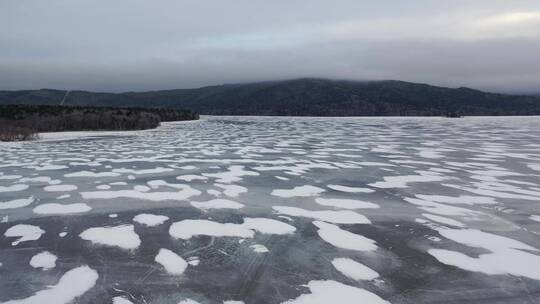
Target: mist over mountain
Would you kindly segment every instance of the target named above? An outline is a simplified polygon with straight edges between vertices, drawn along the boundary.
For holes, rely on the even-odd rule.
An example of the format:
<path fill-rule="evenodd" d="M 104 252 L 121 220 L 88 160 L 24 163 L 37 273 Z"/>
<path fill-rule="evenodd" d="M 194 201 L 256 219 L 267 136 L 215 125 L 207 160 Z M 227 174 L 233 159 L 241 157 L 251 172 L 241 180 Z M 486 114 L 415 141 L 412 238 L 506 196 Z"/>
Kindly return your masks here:
<path fill-rule="evenodd" d="M 356 81 L 303 78 L 290 80 L 237 84 L 230 84 L 189 89 L 164 90 L 144 92 L 104 93 L 81 91 L 70 91 L 66 96 L 66 91 L 45 89 L 38 90 L 0 91 L 0 104 L 12 104 L 57 105 L 63 101 L 65 105 L 80 106 L 142 107 L 150 107 L 193 110 L 201 114 L 222 115 L 272 115 L 295 116 L 408 116 L 417 115 L 436 116 L 454 112 L 464 115 L 540 115 L 540 97 L 536 96 L 496 94 L 467 88 L 450 88 L 400 81 Z"/>

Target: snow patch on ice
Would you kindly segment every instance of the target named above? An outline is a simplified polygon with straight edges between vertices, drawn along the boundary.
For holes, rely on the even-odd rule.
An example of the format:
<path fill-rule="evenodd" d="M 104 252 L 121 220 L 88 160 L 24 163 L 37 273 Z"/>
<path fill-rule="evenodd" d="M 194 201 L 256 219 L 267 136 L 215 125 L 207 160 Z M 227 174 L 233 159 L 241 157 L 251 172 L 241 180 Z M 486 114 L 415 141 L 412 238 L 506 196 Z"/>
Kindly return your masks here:
<path fill-rule="evenodd" d="M 140 224 L 145 225 L 149 227 L 152 227 L 160 225 L 169 220 L 169 217 L 162 215 L 158 215 L 150 214 L 142 213 L 144 214 L 139 214 L 134 217 L 133 220 L 134 221 Z"/>
<path fill-rule="evenodd" d="M 233 201 L 225 199 L 215 199 L 208 201 L 204 202 L 200 202 L 192 201 L 190 204 L 194 207 L 202 210 L 217 209 L 239 209 L 244 207 L 244 205 L 240 203 Z"/>
<path fill-rule="evenodd" d="M 181 180 L 189 182 L 196 180 L 207 180 L 208 178 L 204 176 L 189 174 L 190 175 L 186 175 L 178 176 L 176 178 L 177 180 Z"/>
<path fill-rule="evenodd" d="M 188 239 L 198 235 L 203 235 L 221 237 L 229 237 L 252 238 L 256 231 L 265 234 L 275 234 L 280 235 L 293 233 L 296 229 L 295 227 L 285 223 L 276 220 L 263 218 L 245 218 L 243 224 L 227 223 L 220 223 L 208 220 L 185 220 L 173 223 L 169 230 L 170 235 L 179 239 Z"/>
<path fill-rule="evenodd" d="M 252 248 L 254 252 L 259 253 L 265 253 L 269 252 L 268 248 L 266 246 L 259 244 L 255 244 L 250 246 L 250 248 Z"/>
<path fill-rule="evenodd" d="M 23 224 L 19 224 L 9 228 L 9 229 L 5 231 L 4 236 L 9 237 L 20 237 L 16 241 L 12 242 L 12 245 L 15 246 L 22 242 L 29 241 L 33 241 L 37 240 L 46 232 L 39 227 L 33 225 Z"/>
<path fill-rule="evenodd" d="M 477 257 L 471 257 L 460 252 L 442 249 L 431 249 L 427 252 L 433 256 L 441 263 L 457 267 L 465 270 L 484 273 L 489 275 L 500 274 L 507 274 L 526 277 L 531 279 L 540 280 L 540 274 L 535 267 L 531 267 L 531 265 L 540 265 L 540 256 L 526 251 L 538 252 L 539 250 L 522 242 L 506 237 L 493 234 L 474 229 L 438 229 L 438 232 L 443 236 L 458 243 L 472 247 L 487 249 L 491 253 L 481 254 Z"/>
<path fill-rule="evenodd" d="M 53 269 L 56 265 L 57 256 L 47 251 L 44 251 L 33 256 L 30 261 L 29 264 L 34 268 L 41 268 L 44 270 Z"/>
<path fill-rule="evenodd" d="M 81 213 L 90 211 L 91 207 L 84 203 L 65 204 L 53 203 L 49 203 L 43 204 L 37 206 L 33 209 L 33 213 L 46 215 L 57 214 L 64 214 Z"/>
<path fill-rule="evenodd" d="M 102 172 L 82 171 L 78 171 L 80 172 L 75 172 L 66 174 L 63 176 L 68 177 L 89 177 L 93 178 L 110 177 L 116 177 L 121 175 L 119 173 L 111 172 Z"/>
<path fill-rule="evenodd" d="M 51 192 L 64 192 L 73 191 L 78 189 L 78 187 L 74 185 L 50 185 L 45 187 L 44 186 L 44 191 Z"/>
<path fill-rule="evenodd" d="M 134 303 L 130 301 L 126 298 L 121 296 L 117 296 L 112 299 L 113 300 L 113 304 L 132 304 Z"/>
<path fill-rule="evenodd" d="M 408 183 L 431 182 L 436 182 L 443 181 L 449 179 L 448 177 L 433 175 L 405 175 L 401 176 L 390 176 L 384 177 L 384 181 L 373 183 L 368 185 L 379 188 L 405 188 L 409 187 Z"/>
<path fill-rule="evenodd" d="M 357 187 L 352 187 L 339 185 L 331 184 L 329 185 L 327 185 L 327 187 L 333 190 L 350 193 L 372 193 L 376 191 L 374 190 L 369 188 Z"/>
<path fill-rule="evenodd" d="M 19 208 L 27 206 L 33 203 L 35 200 L 33 196 L 31 196 L 31 197 L 19 199 L 12 200 L 4 202 L 0 202 L 0 210 L 11 209 Z"/>
<path fill-rule="evenodd" d="M 82 239 L 90 241 L 95 244 L 101 245 L 112 246 L 116 246 L 125 249 L 129 250 L 138 248 L 141 242 L 139 236 L 135 233 L 133 225 L 120 225 L 122 226 L 108 227 L 95 227 L 87 229 L 79 235 Z"/>
<path fill-rule="evenodd" d="M 230 197 L 238 197 L 240 194 L 248 192 L 248 189 L 245 187 L 237 185 L 231 185 L 215 183 L 214 186 L 224 189 L 223 194 Z"/>
<path fill-rule="evenodd" d="M 271 192 L 271 194 L 275 196 L 287 198 L 296 197 L 304 197 L 317 196 L 321 193 L 325 192 L 325 190 L 321 188 L 309 185 L 305 185 L 303 186 L 299 186 L 292 189 L 276 189 Z"/>
<path fill-rule="evenodd" d="M 295 207 L 281 206 L 275 206 L 271 207 L 278 213 L 296 217 L 304 217 L 311 218 L 324 221 L 341 224 L 370 224 L 371 222 L 368 218 L 360 214 L 353 211 L 347 210 L 341 210 L 337 211 L 331 210 L 313 211 L 299 208 Z"/>
<path fill-rule="evenodd" d="M 214 178 L 216 178 L 217 182 L 226 184 L 234 182 L 241 181 L 243 176 L 259 176 L 259 173 L 254 171 L 244 170 L 244 166 L 238 165 L 230 166 L 226 172 L 214 173 L 204 173 L 203 176 Z"/>
<path fill-rule="evenodd" d="M 310 289 L 311 294 L 304 294 L 295 299 L 284 302 L 282 304 L 326 304 L 330 303 L 349 304 L 367 303 L 372 304 L 390 304 L 390 302 L 384 300 L 377 295 L 366 290 L 359 288 L 343 284 L 336 281 L 328 280 L 322 280 L 320 281 L 311 281 L 305 286 Z"/>
<path fill-rule="evenodd" d="M 349 258 L 336 258 L 332 260 L 332 265 L 340 272 L 344 275 L 357 281 L 362 280 L 372 280 L 377 278 L 380 276 L 377 272 L 366 266 Z"/>
<path fill-rule="evenodd" d="M 179 275 L 183 274 L 188 265 L 188 263 L 181 257 L 175 253 L 170 250 L 162 248 L 156 256 L 155 261 L 163 266 L 168 273 L 175 275 Z"/>
<path fill-rule="evenodd" d="M 336 247 L 346 249 L 360 251 L 375 251 L 377 248 L 375 241 L 365 237 L 342 229 L 336 225 L 331 224 L 320 221 L 314 221 L 313 224 L 319 228 L 318 233 L 323 240 Z"/>
<path fill-rule="evenodd" d="M 316 198 L 315 201 L 318 205 L 328 206 L 345 209 L 368 209 L 379 208 L 379 205 L 369 202 L 362 201 L 358 200 L 348 199 L 332 199 L 320 198 Z"/>
<path fill-rule="evenodd" d="M 29 188 L 29 186 L 25 184 L 13 184 L 15 185 L 7 186 L 0 186 L 0 192 L 16 192 L 25 190 Z"/>

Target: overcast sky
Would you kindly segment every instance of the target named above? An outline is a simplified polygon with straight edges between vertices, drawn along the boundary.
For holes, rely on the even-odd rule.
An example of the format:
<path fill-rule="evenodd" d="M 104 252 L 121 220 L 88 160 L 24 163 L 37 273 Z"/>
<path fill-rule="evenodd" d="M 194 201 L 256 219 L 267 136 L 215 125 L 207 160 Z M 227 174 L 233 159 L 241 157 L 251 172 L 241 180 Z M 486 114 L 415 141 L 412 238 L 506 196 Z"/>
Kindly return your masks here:
<path fill-rule="evenodd" d="M 395 79 L 455 87 L 464 86 L 499 92 L 540 92 L 540 0 L 381 0 L 375 1 L 353 0 L 226 0 L 86 0 L 0 0 L 0 89 L 25 89 L 46 88 L 115 91 L 185 88 L 216 84 L 305 77 L 317 77 L 364 80 Z"/>

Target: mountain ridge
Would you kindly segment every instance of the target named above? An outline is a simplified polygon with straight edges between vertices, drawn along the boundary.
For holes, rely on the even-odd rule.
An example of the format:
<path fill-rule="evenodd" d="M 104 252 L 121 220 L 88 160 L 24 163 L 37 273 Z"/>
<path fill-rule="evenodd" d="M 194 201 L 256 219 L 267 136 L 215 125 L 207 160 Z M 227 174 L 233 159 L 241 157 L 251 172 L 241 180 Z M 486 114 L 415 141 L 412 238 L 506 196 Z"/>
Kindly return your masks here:
<path fill-rule="evenodd" d="M 136 92 L 113 93 L 76 90 L 70 91 L 66 99 L 66 105 L 91 106 L 183 108 L 204 114 L 221 115 L 268 115 L 299 116 L 405 116 L 416 115 L 425 116 L 444 115 L 450 112 L 457 112 L 464 115 L 540 115 L 540 97 L 528 95 L 516 95 L 485 92 L 467 87 L 451 88 L 394 80 L 359 81 L 316 78 L 298 78 L 296 79 L 267 81 L 259 82 L 216 85 L 190 89 L 177 89 Z M 66 94 L 65 90 L 43 89 L 39 90 L 0 91 L 0 104 L 42 104 L 49 105 L 58 104 Z"/>

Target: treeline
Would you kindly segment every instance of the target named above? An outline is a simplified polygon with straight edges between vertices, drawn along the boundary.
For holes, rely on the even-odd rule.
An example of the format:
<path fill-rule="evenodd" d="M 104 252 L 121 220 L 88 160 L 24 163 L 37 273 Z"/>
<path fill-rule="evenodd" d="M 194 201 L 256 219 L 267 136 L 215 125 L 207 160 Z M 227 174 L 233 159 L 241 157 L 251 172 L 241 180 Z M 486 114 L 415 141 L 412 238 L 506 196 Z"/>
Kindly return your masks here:
<path fill-rule="evenodd" d="M 457 113 L 468 116 L 475 115 L 540 115 L 540 96 L 513 95 L 489 93 L 467 88 L 449 88 L 399 81 L 351 81 L 305 78 L 289 80 L 201 87 L 194 89 L 184 89 L 143 92 L 103 93 L 80 91 L 71 91 L 65 99 L 66 104 L 82 106 L 153 107 L 176 109 L 189 109 L 202 114 L 217 115 L 270 115 L 293 116 L 444 116 L 448 113 Z M 8 91 L 0 91 L 0 104 L 56 104 L 66 96 L 66 91 L 42 89 L 42 90 Z"/>
<path fill-rule="evenodd" d="M 27 140 L 36 138 L 36 133 L 41 132 L 76 131 L 115 130 L 138 130 L 154 128 L 164 121 L 195 120 L 199 118 L 197 114 L 190 111 L 152 108 L 123 108 L 101 107 L 56 106 L 34 105 L 2 105 L 0 109 L 0 141 L 8 141 Z"/>

